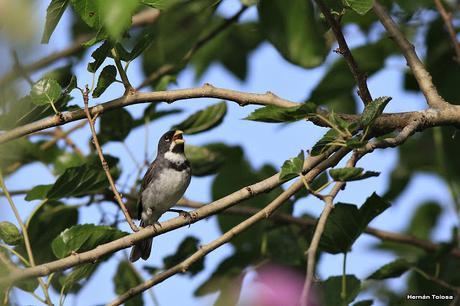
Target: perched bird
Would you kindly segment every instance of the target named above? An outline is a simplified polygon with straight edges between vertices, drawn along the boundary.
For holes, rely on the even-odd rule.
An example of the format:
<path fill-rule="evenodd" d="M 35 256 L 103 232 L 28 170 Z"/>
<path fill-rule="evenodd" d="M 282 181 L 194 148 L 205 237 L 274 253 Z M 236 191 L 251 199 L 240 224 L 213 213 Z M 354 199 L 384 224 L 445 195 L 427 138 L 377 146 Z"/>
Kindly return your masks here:
<path fill-rule="evenodd" d="M 140 225 L 142 227 L 153 225 L 158 222 L 160 216 L 174 206 L 184 193 L 189 185 L 191 178 L 191 171 L 190 164 L 184 153 L 183 131 L 175 130 L 177 131 L 169 131 L 161 137 L 158 144 L 157 157 L 150 165 L 142 181 L 138 203 L 138 215 L 141 220 Z M 141 258 L 146 260 L 150 255 L 152 244 L 152 238 L 148 238 L 135 244 L 130 253 L 130 261 L 134 262 Z"/>

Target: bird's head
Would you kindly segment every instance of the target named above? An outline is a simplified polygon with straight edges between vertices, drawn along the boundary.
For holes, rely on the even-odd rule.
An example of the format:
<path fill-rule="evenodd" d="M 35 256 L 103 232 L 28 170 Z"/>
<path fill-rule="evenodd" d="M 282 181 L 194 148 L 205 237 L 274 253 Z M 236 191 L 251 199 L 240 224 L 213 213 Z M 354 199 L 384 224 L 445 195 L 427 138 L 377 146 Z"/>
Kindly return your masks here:
<path fill-rule="evenodd" d="M 185 142 L 183 138 L 183 132 L 179 130 L 174 130 L 166 132 L 161 138 L 160 138 L 158 146 L 158 153 L 160 154 L 164 154 L 167 152 L 171 152 L 181 154 L 185 153 L 184 152 L 184 144 Z"/>

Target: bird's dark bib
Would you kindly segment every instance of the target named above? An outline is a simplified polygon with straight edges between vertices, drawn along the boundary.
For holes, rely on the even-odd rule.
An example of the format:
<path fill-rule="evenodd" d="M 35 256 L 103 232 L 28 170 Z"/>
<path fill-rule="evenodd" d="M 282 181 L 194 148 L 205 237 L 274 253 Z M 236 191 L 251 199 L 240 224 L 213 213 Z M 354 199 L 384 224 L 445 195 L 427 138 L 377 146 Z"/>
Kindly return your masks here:
<path fill-rule="evenodd" d="M 182 171 L 186 170 L 190 168 L 190 164 L 188 160 L 187 160 L 184 162 L 178 163 L 170 161 L 168 161 L 168 166 L 172 169 L 176 170 L 177 171 Z"/>

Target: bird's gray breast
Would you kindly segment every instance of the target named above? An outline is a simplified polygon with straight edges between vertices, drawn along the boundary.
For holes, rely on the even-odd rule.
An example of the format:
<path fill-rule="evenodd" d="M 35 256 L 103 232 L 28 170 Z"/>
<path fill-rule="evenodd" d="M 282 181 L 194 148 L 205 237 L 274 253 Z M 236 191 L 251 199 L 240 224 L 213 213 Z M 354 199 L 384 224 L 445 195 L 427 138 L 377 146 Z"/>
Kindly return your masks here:
<path fill-rule="evenodd" d="M 155 173 L 153 178 L 142 193 L 143 214 L 142 219 L 147 219 L 151 222 L 157 221 L 160 216 L 169 209 L 176 204 L 178 200 L 182 197 L 190 182 L 191 176 L 191 171 L 187 161 L 187 163 L 175 163 L 171 165 L 171 161 L 163 160 L 162 163 L 162 167 L 159 167 L 159 171 Z"/>

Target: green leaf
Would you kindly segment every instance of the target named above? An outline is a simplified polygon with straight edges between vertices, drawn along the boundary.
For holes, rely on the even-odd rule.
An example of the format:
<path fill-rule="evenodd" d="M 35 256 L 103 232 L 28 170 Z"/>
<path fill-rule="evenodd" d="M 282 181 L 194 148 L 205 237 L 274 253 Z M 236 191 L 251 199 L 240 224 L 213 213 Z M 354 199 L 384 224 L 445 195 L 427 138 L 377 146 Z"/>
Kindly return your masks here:
<path fill-rule="evenodd" d="M 87 65 L 87 70 L 92 73 L 95 73 L 96 71 L 102 64 L 110 53 L 111 48 L 112 50 L 112 45 L 107 41 L 105 41 L 102 45 L 97 48 L 91 55 L 91 57 L 95 60 Z"/>
<path fill-rule="evenodd" d="M 0 166 L 5 174 L 8 174 L 22 166 L 26 165 L 33 162 L 41 162 L 46 165 L 51 164 L 62 151 L 55 144 L 46 150 L 41 149 L 41 146 L 44 141 L 33 143 L 28 139 L 24 138 L 20 138 L 0 145 Z"/>
<path fill-rule="evenodd" d="M 369 299 L 367 300 L 362 300 L 357 302 L 352 305 L 354 306 L 372 306 L 373 304 L 373 300 Z"/>
<path fill-rule="evenodd" d="M 103 0 L 96 0 L 103 24 L 105 30 L 113 40 L 120 40 L 122 34 L 131 27 L 132 17 L 138 7 L 140 3 L 139 0 L 113 0 L 109 1 Z"/>
<path fill-rule="evenodd" d="M 181 243 L 178 248 L 174 253 L 163 258 L 164 268 L 167 269 L 172 267 L 186 259 L 194 253 L 199 249 L 199 240 L 192 236 L 187 236 Z M 204 258 L 197 261 L 192 265 L 191 265 L 187 271 L 191 276 L 195 275 L 200 272 L 204 269 Z"/>
<path fill-rule="evenodd" d="M 93 98 L 97 98 L 100 97 L 103 92 L 115 81 L 117 73 L 117 71 L 116 67 L 112 65 L 109 65 L 104 67 L 99 76 L 98 80 L 97 85 L 92 94 Z"/>
<path fill-rule="evenodd" d="M 7 221 L 2 221 L 4 222 L 0 222 L 0 240 L 3 240 L 6 244 L 11 245 L 15 245 L 19 244 L 22 240 L 22 236 L 19 230 L 14 224 Z"/>
<path fill-rule="evenodd" d="M 366 106 L 361 116 L 360 121 L 361 123 L 364 127 L 371 126 L 375 119 L 382 114 L 384 109 L 389 102 L 393 98 L 385 96 L 384 97 L 380 97 L 372 101 L 367 105 Z"/>
<path fill-rule="evenodd" d="M 57 102 L 61 95 L 62 89 L 60 85 L 56 81 L 52 79 L 43 79 L 35 83 L 32 88 L 30 94 L 31 100 L 34 104 L 39 105 L 49 104 Z"/>
<path fill-rule="evenodd" d="M 195 113 L 190 116 L 185 120 L 177 125 L 173 126 L 172 130 L 175 129 L 182 130 L 186 134 L 194 134 L 209 130 L 218 125 L 222 122 L 227 110 L 226 102 L 224 101 L 217 104 L 212 105 L 202 110 Z"/>
<path fill-rule="evenodd" d="M 66 8 L 70 0 L 52 0 L 47 9 L 46 21 L 44 31 L 41 39 L 41 43 L 48 43 L 51 36 L 56 27 Z"/>
<path fill-rule="evenodd" d="M 224 290 L 233 284 L 235 284 L 235 280 L 241 275 L 243 270 L 251 264 L 255 258 L 251 255 L 253 254 L 248 254 L 243 251 L 234 254 L 226 258 L 220 262 L 218 266 L 209 278 L 202 283 L 194 292 L 194 296 L 203 296 L 220 290 Z M 235 297 L 239 297 L 238 291 L 237 293 Z"/>
<path fill-rule="evenodd" d="M 264 238 L 267 242 L 266 254 L 262 254 L 263 256 L 267 256 L 271 261 L 284 266 L 287 266 L 299 269 L 305 266 L 306 262 L 305 251 L 307 251 L 308 243 L 305 237 L 305 233 L 297 226 L 290 225 L 288 226 L 281 226 L 275 227 L 269 230 Z"/>
<path fill-rule="evenodd" d="M 116 294 L 120 295 L 124 293 L 134 287 L 142 283 L 143 281 L 139 274 L 134 268 L 132 264 L 126 261 L 121 261 L 119 264 L 113 279 Z M 129 306 L 140 306 L 144 305 L 143 296 L 142 294 L 138 294 L 128 300 L 124 305 Z"/>
<path fill-rule="evenodd" d="M 82 196 L 108 186 L 108 182 L 105 174 L 101 167 L 99 160 L 97 158 L 93 158 L 93 160 L 81 166 L 73 167 L 66 169 L 64 173 L 58 178 L 51 189 L 47 193 L 46 198 L 51 199 L 59 199 L 65 197 Z M 119 160 L 110 156 L 104 156 L 112 172 L 115 165 Z"/>
<path fill-rule="evenodd" d="M 53 184 L 49 184 L 47 185 L 37 185 L 27 192 L 25 199 L 26 201 L 30 201 L 40 199 L 44 199 L 49 191 L 53 186 Z"/>
<path fill-rule="evenodd" d="M 327 306 L 348 305 L 354 301 L 360 290 L 361 285 L 361 281 L 353 275 L 346 275 L 346 298 L 342 299 L 341 295 L 342 289 L 342 276 L 336 276 L 330 277 L 325 281 L 321 283 L 323 290 L 323 297 L 324 305 Z"/>
<path fill-rule="evenodd" d="M 255 121 L 275 123 L 286 122 L 291 122 L 300 120 L 305 119 L 314 114 L 316 109 L 316 105 L 310 102 L 306 102 L 297 106 L 290 107 L 284 108 L 286 107 L 273 106 L 271 105 L 259 108 L 252 112 L 248 117 L 244 118 L 246 120 L 251 120 Z"/>
<path fill-rule="evenodd" d="M 343 182 L 348 181 L 352 181 L 366 179 L 366 178 L 379 176 L 380 172 L 368 171 L 364 172 L 364 169 L 359 167 L 346 167 L 344 168 L 340 168 L 330 169 L 329 172 L 330 176 L 335 180 L 333 181 L 341 181 Z"/>
<path fill-rule="evenodd" d="M 37 264 L 52 261 L 56 259 L 51 248 L 52 241 L 64 230 L 76 224 L 78 219 L 78 210 L 76 206 L 68 206 L 56 201 L 44 201 L 34 212 L 29 218 L 27 222 L 29 236 L 35 260 Z M 21 244 L 20 253 L 26 255 L 27 254 L 25 248 Z"/>
<path fill-rule="evenodd" d="M 80 284 L 79 282 L 82 280 L 87 279 L 93 275 L 96 270 L 99 266 L 99 263 L 88 263 L 90 264 L 85 264 L 75 267 L 71 272 L 66 275 L 59 276 L 60 289 L 59 291 L 63 290 L 64 293 L 76 293 L 83 287 L 84 283 Z"/>
<path fill-rule="evenodd" d="M 13 100 L 11 104 L 8 108 L 8 112 L 0 114 L 0 129 L 10 129 L 27 124 L 55 114 L 51 104 L 40 105 L 36 105 L 32 100 L 31 96 L 29 95 L 23 97 L 18 100 Z M 61 97 L 55 104 L 55 107 L 59 110 L 64 110 L 66 105 L 70 99 L 68 96 Z"/>
<path fill-rule="evenodd" d="M 129 134 L 133 126 L 134 121 L 131 115 L 125 108 L 120 108 L 115 110 L 105 113 L 101 116 L 100 125 L 100 129 L 98 138 L 101 143 L 105 143 L 109 141 L 123 141 Z"/>
<path fill-rule="evenodd" d="M 92 224 L 85 224 L 81 225 L 77 225 L 67 229 L 60 233 L 52 242 L 52 250 L 56 257 L 63 258 L 70 255 L 74 252 L 84 252 L 93 249 L 99 245 L 109 242 L 127 235 L 127 233 L 112 227 L 106 226 L 99 226 Z"/>
<path fill-rule="evenodd" d="M 373 0 L 344 0 L 346 5 L 347 5 L 353 9 L 353 10 L 359 14 L 363 15 L 367 13 L 373 6 Z"/>
<path fill-rule="evenodd" d="M 88 26 L 92 28 L 97 29 L 101 28 L 102 24 L 101 16 L 100 11 L 98 6 L 99 2 L 98 0 L 70 0 L 74 10 L 78 15 Z"/>
<path fill-rule="evenodd" d="M 66 169 L 83 165 L 86 161 L 86 159 L 78 154 L 71 152 L 64 152 L 58 156 L 54 161 L 54 165 L 53 172 L 54 175 L 60 175 L 64 173 Z"/>
<path fill-rule="evenodd" d="M 191 164 L 192 170 L 193 168 L 192 174 L 195 176 L 204 176 L 212 174 L 217 173 L 220 168 L 231 160 L 231 159 L 240 154 L 240 149 L 235 147 L 230 147 L 222 143 L 213 143 L 203 146 L 185 145 L 185 153 L 187 157 Z"/>
<path fill-rule="evenodd" d="M 125 61 L 131 61 L 133 60 L 142 54 L 145 50 L 147 48 L 151 45 L 153 38 L 153 34 L 150 29 L 144 31 L 135 43 L 134 46 L 131 51 L 126 58 L 121 58 Z"/>
<path fill-rule="evenodd" d="M 281 168 L 281 172 L 279 178 L 280 181 L 288 180 L 297 176 L 302 172 L 305 159 L 304 152 L 302 149 L 299 154 L 295 157 L 285 161 L 282 166 Z"/>
<path fill-rule="evenodd" d="M 367 279 L 381 280 L 385 279 L 398 277 L 400 276 L 409 270 L 413 265 L 406 260 L 404 259 L 397 259 L 381 267 L 370 275 Z"/>
<path fill-rule="evenodd" d="M 326 223 L 325 229 L 320 241 L 320 248 L 325 251 L 332 254 L 345 253 L 350 251 L 353 244 L 365 229 L 370 222 L 388 208 L 390 204 L 374 193 L 373 193 L 358 210 L 356 205 L 341 203 L 336 204 L 329 217 Z"/>
<path fill-rule="evenodd" d="M 155 87 L 155 90 L 158 91 L 163 91 L 167 90 L 169 85 L 172 84 L 178 85 L 177 84 L 177 76 L 175 75 L 164 75 L 166 76 L 161 77 Z"/>
<path fill-rule="evenodd" d="M 183 111 L 180 109 L 172 109 L 161 111 L 157 111 L 156 109 L 156 105 L 158 104 L 152 103 L 144 110 L 144 114 L 141 117 L 134 119 L 133 124 L 133 128 L 137 127 L 142 126 L 147 123 L 157 120 L 170 115 L 177 114 L 181 113 Z"/>
<path fill-rule="evenodd" d="M 438 203 L 434 202 L 426 202 L 421 204 L 420 204 L 414 212 L 407 228 L 406 233 L 416 237 L 422 239 L 430 240 L 431 234 L 436 227 L 437 224 L 442 213 L 442 208 Z"/>
<path fill-rule="evenodd" d="M 263 39 L 258 23 L 252 22 L 240 23 L 231 25 L 223 32 L 208 42 L 194 54 L 192 61 L 195 71 L 195 80 L 197 81 L 202 78 L 208 69 L 215 63 L 219 63 L 225 67 L 231 73 L 241 80 L 245 80 L 248 72 L 248 63 L 250 55 L 260 44 Z M 215 17 L 209 26 L 210 28 L 217 27 L 226 21 L 223 18 L 219 17 Z"/>
<path fill-rule="evenodd" d="M 52 79 L 56 80 L 61 87 L 64 88 L 69 85 L 72 80 L 73 75 L 72 74 L 72 65 L 65 65 L 51 70 L 42 75 L 43 76 L 39 79 Z"/>
<path fill-rule="evenodd" d="M 174 4 L 175 4 L 179 1 L 175 0 L 141 0 L 141 3 L 148 6 L 158 9 L 163 10 L 168 8 Z"/>
<path fill-rule="evenodd" d="M 306 68 L 310 68 L 318 66 L 323 63 L 328 51 L 324 36 L 324 29 L 321 24 L 316 18 L 313 5 L 310 1 L 298 0 L 292 0 L 288 1 L 280 0 L 261 0 L 258 4 L 258 12 L 262 30 L 266 37 L 276 48 L 285 59 L 295 64 Z"/>
<path fill-rule="evenodd" d="M 208 29 L 211 17 L 217 7 L 217 0 L 200 0 L 174 1 L 170 0 L 171 4 L 167 3 L 169 9 L 163 10 L 150 29 L 152 37 L 150 46 L 143 52 L 142 61 L 144 72 L 147 75 L 157 72 L 159 68 L 168 65 L 172 65 L 178 68 L 173 72 L 175 74 L 185 67 L 182 61 L 183 58 L 201 36 L 206 28 Z"/>
<path fill-rule="evenodd" d="M 216 200 L 247 186 L 255 183 L 270 176 L 275 175 L 277 172 L 275 168 L 269 165 L 265 165 L 257 171 L 252 168 L 241 152 L 240 154 L 236 154 L 220 168 L 212 184 L 212 199 Z M 232 245 L 239 251 L 243 251 L 253 254 L 253 256 L 259 256 L 261 248 L 262 237 L 270 223 L 258 223 L 242 233 L 238 235 L 231 240 Z M 261 194 L 255 197 L 245 200 L 245 206 L 261 209 L 268 203 L 275 199 L 283 190 L 282 188 L 277 188 L 268 193 Z M 220 214 L 218 217 L 219 226 L 222 233 L 229 230 L 246 219 L 246 216 Z M 292 202 L 288 201 L 278 211 L 288 214 L 292 213 Z"/>
<path fill-rule="evenodd" d="M 14 286 L 18 288 L 27 292 L 34 292 L 39 285 L 39 283 L 37 279 L 35 278 L 28 278 L 30 279 L 25 279 L 21 280 L 14 284 Z"/>
<path fill-rule="evenodd" d="M 313 147 L 310 153 L 312 157 L 313 156 L 316 156 L 321 154 L 328 149 L 329 145 L 339 138 L 339 136 L 340 136 L 338 131 L 334 129 L 330 129 Z"/>

